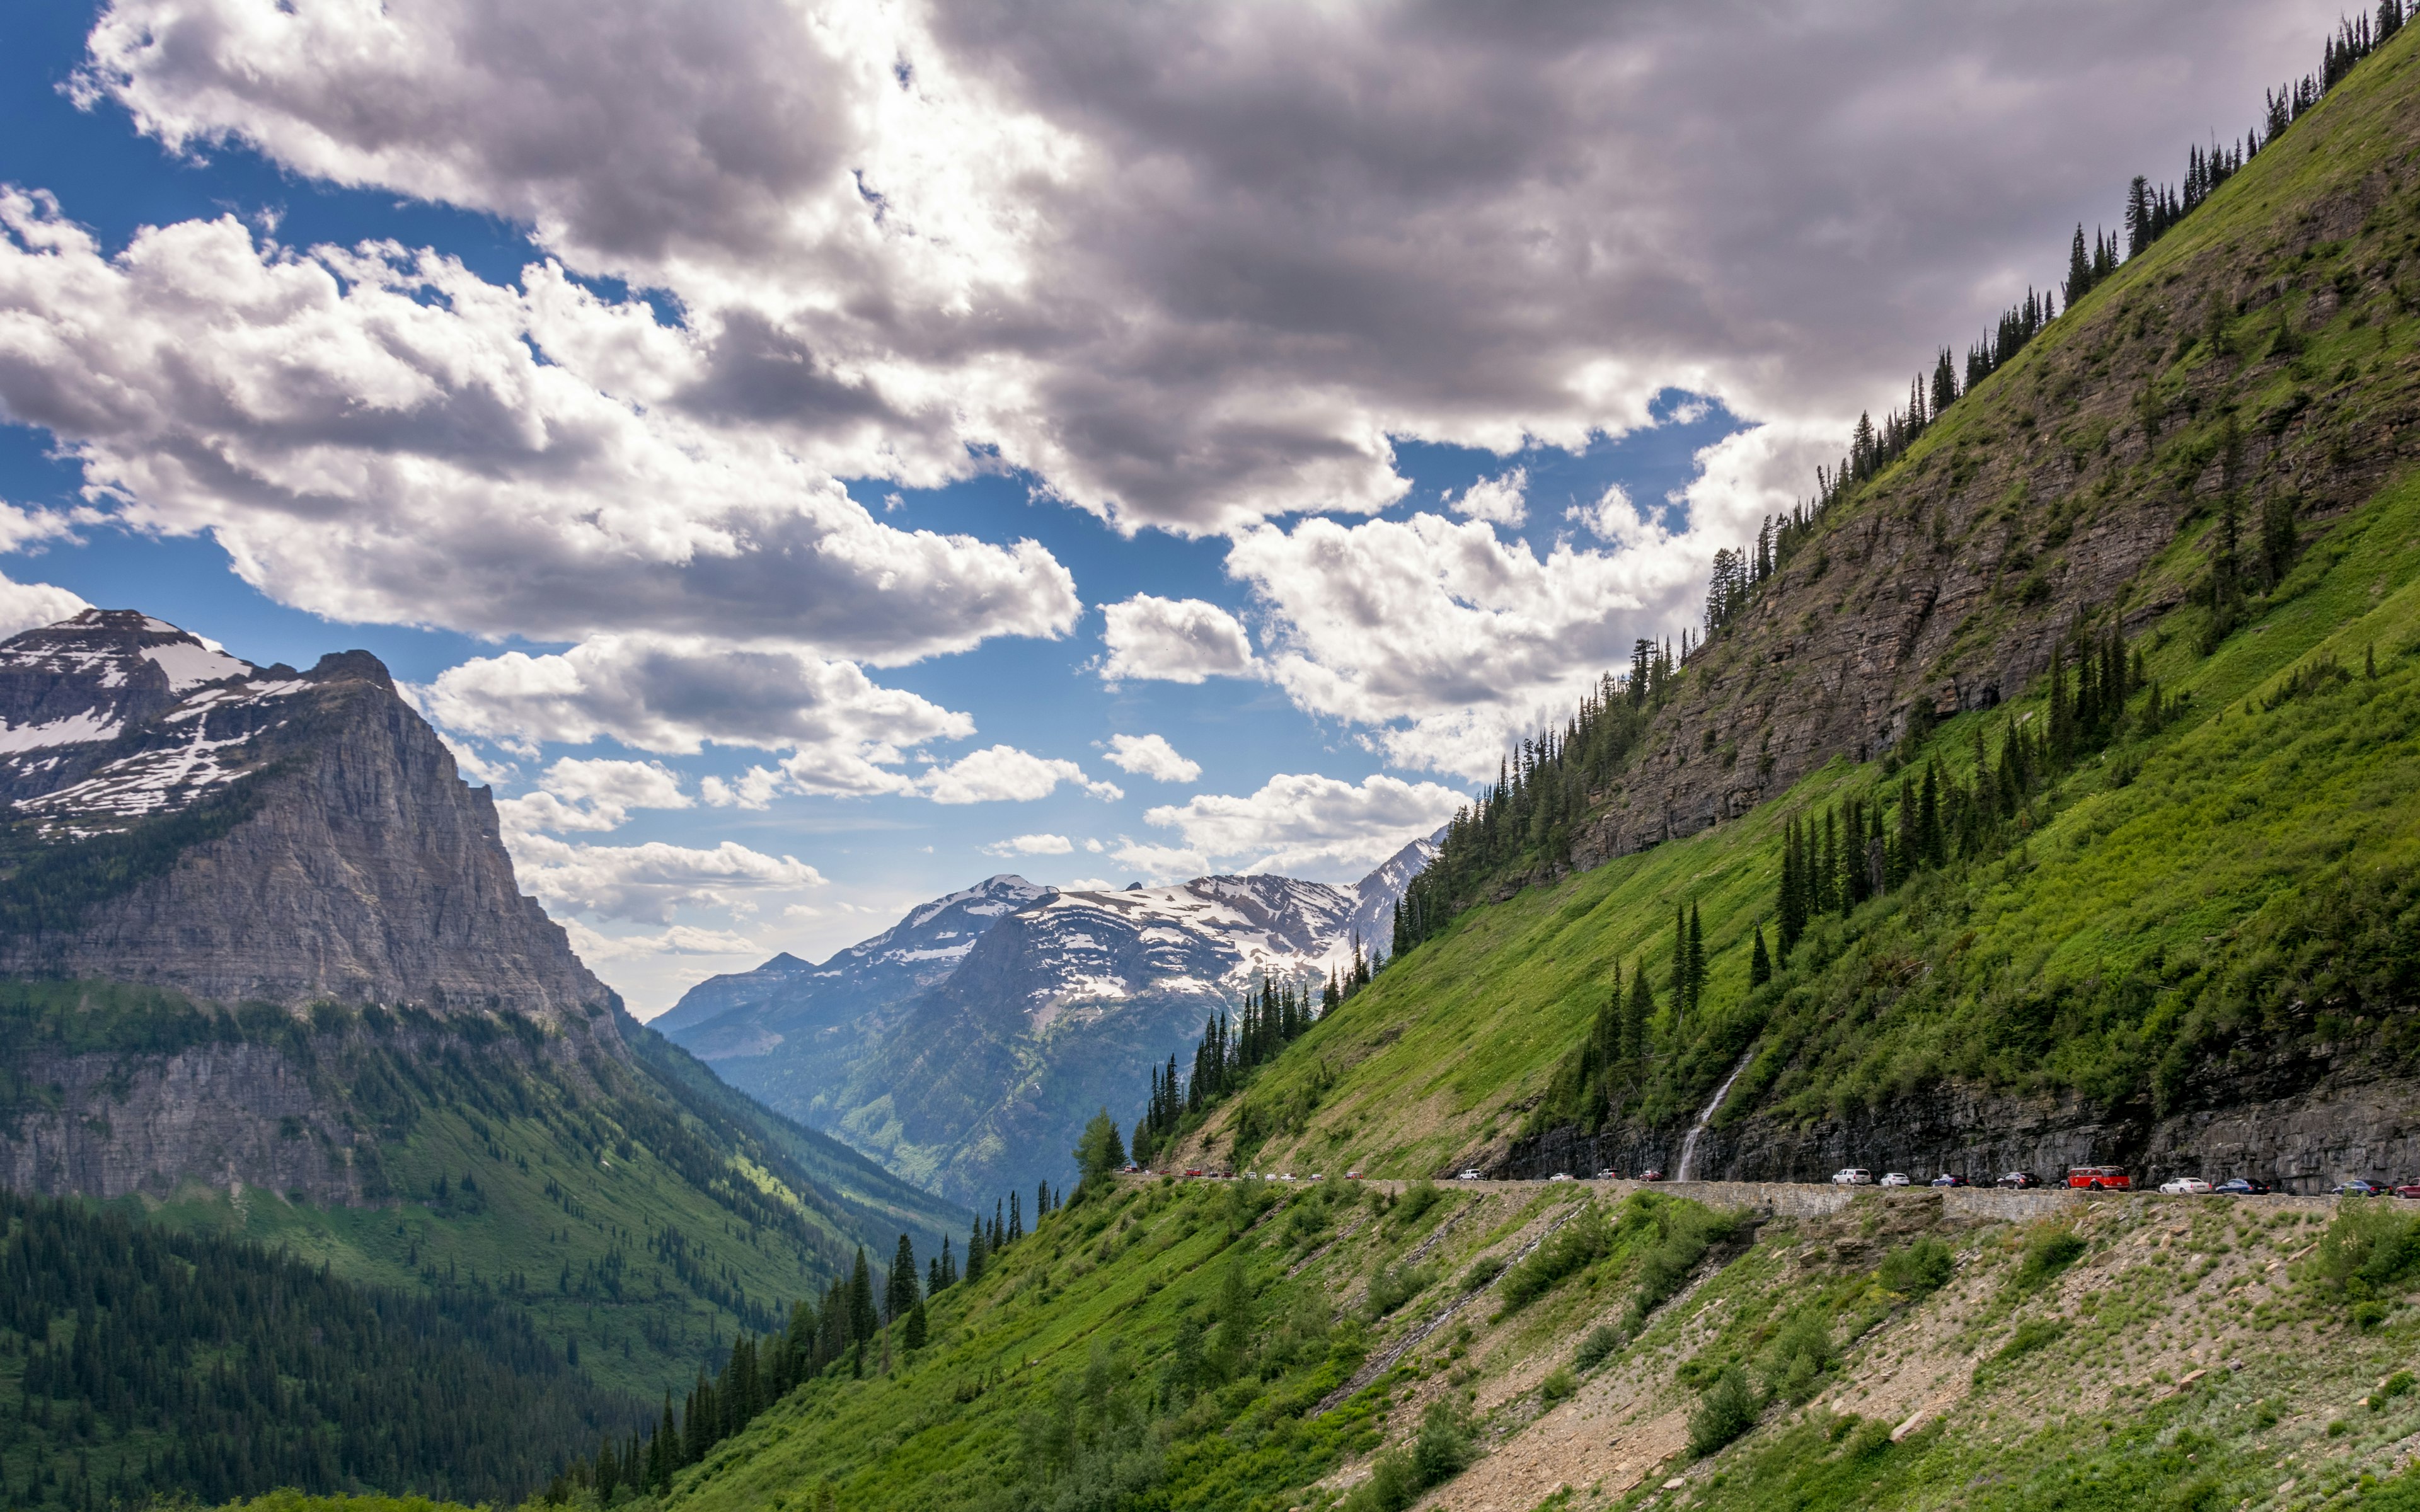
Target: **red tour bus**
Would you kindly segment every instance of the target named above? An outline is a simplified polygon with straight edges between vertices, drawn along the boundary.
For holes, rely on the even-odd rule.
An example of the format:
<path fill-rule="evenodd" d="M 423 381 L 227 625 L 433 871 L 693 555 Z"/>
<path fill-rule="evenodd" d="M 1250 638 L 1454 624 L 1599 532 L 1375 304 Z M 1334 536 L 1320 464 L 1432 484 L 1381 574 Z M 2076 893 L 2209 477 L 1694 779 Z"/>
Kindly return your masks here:
<path fill-rule="evenodd" d="M 2125 1168 L 2112 1165 L 2086 1165 L 2070 1167 L 2066 1184 L 2071 1188 L 2089 1190 L 2131 1190 L 2131 1177 Z"/>

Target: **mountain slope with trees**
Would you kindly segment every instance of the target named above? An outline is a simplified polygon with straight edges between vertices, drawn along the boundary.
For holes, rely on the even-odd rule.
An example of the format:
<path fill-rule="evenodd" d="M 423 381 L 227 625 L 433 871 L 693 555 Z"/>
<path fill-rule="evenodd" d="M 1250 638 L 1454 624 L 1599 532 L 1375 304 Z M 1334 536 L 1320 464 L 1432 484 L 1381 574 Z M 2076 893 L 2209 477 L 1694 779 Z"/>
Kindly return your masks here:
<path fill-rule="evenodd" d="M 1371 987 L 1229 1101 L 1182 1159 L 1306 1167 L 1672 1169 L 1694 1114 L 1745 1059 L 1705 1149 L 1711 1171 L 1819 1177 L 1840 1164 L 1960 1169 L 2110 1161 L 2304 1180 L 2397 1174 L 2420 1155 L 2399 1143 L 2412 989 L 2410 786 L 2415 516 L 2408 441 L 2420 419 L 2420 107 L 2410 36 L 2397 35 L 2140 253 L 2118 266 L 1886 463 L 1792 529 L 1776 564 L 1686 658 L 1608 688 L 1586 717 L 1529 751 L 1406 899 L 1405 949 Z M 1628 1012 L 1643 971 L 1651 1008 Z"/>
<path fill-rule="evenodd" d="M 0 642 L 0 717 L 7 729 L 0 863 L 0 1180 L 15 1192 L 132 1201 L 161 1225 L 249 1241 L 328 1267 L 332 1276 L 424 1297 L 462 1296 L 506 1309 L 603 1388 L 653 1398 L 747 1330 L 778 1326 L 792 1303 L 845 1273 L 861 1247 L 887 1255 L 904 1232 L 936 1244 L 969 1217 L 723 1086 L 687 1054 L 638 1026 L 516 881 L 489 793 L 461 781 L 450 753 L 366 653 L 333 654 L 309 671 L 256 667 L 135 610 L 96 610 Z"/>

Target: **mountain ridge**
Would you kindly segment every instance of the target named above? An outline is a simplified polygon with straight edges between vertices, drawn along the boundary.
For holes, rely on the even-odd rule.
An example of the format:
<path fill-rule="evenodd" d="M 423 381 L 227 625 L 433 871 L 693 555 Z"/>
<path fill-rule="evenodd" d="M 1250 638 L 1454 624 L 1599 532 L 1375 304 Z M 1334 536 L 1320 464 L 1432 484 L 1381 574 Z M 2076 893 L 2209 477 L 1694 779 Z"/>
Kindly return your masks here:
<path fill-rule="evenodd" d="M 891 929 L 810 967 L 784 953 L 752 971 L 709 979 L 655 1022 L 736 1085 L 962 1201 L 1063 1176 L 1078 1128 L 1101 1105 L 1123 1110 L 1143 1071 L 1182 1049 L 1208 1015 L 1235 1009 L 1264 975 L 1306 985 L 1348 964 L 1356 938 L 1374 950 L 1388 935 L 1393 902 L 1434 841 L 1415 839 L 1351 887 L 1267 875 L 1205 877 L 1166 887 L 1063 892 L 1005 873 L 913 907 Z"/>

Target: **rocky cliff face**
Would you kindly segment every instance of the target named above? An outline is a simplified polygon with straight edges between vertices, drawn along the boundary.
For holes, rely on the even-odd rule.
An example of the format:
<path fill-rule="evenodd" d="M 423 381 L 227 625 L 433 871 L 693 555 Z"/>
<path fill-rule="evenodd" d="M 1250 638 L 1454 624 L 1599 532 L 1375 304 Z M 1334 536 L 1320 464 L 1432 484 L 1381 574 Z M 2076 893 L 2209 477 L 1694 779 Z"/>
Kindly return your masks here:
<path fill-rule="evenodd" d="M 1822 1181 L 1844 1166 L 1903 1171 L 1922 1181 L 1946 1170 L 1982 1183 L 2009 1171 L 2028 1170 L 2054 1183 L 2071 1165 L 2115 1164 L 2137 1173 L 2184 1171 L 2216 1180 L 2242 1174 L 2286 1191 L 2319 1193 L 2350 1177 L 2400 1183 L 2420 1166 L 2420 1082 L 2381 1072 L 2375 1058 L 2350 1054 L 2295 1063 L 2204 1089 L 2209 1104 L 2156 1119 L 2147 1101 L 2107 1109 L 2072 1096 L 2050 1100 L 1994 1095 L 1957 1084 L 1944 1084 L 1860 1115 L 1801 1126 L 1753 1114 L 1704 1130 L 1691 1169 L 1699 1180 Z M 1492 1169 L 1512 1176 L 1678 1170 L 1686 1131 L 1621 1128 L 1591 1137 L 1565 1128 L 1517 1143 Z"/>
<path fill-rule="evenodd" d="M 0 1059 L 8 1093 L 0 1121 L 0 1177 L 18 1189 L 108 1196 L 168 1193 L 186 1180 L 347 1202 L 377 1195 L 340 1061 L 349 1032 L 305 1011 L 329 1005 L 404 1011 L 424 1050 L 456 1044 L 455 1024 L 535 1026 L 536 1057 L 579 1084 L 585 1057 L 626 1057 L 609 1012 L 615 998 L 573 955 L 564 932 L 517 888 L 489 793 L 463 783 L 449 752 L 367 653 L 333 654 L 307 671 L 252 666 L 165 623 L 132 611 L 95 611 L 0 642 L 0 979 L 92 986 L 56 1016 L 23 1018 L 28 1036 Z M 164 1040 L 146 1043 L 118 984 L 152 988 Z"/>
<path fill-rule="evenodd" d="M 171 985 L 204 999 L 299 1005 L 320 1001 L 524 1014 L 556 1025 L 582 1023 L 613 995 L 573 955 L 564 932 L 517 888 L 489 793 L 462 782 L 450 753 L 366 653 L 334 654 L 307 671 L 254 668 L 162 622 L 131 612 L 97 610 L 0 644 L 0 796 L 8 800 L 10 873 L 0 885 L 0 972 Z"/>

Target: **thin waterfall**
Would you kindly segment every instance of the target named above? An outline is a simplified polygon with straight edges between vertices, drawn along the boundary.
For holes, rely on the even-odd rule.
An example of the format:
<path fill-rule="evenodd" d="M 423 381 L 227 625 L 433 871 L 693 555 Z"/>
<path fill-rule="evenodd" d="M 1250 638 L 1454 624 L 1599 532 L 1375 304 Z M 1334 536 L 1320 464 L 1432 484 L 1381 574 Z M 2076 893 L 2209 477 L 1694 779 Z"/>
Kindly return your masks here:
<path fill-rule="evenodd" d="M 1698 1143 L 1733 1085 L 1748 1066 L 1755 1054 L 1755 1047 L 1751 1046 L 1716 1090 L 1685 1137 L 1674 1180 L 1683 1181 L 1694 1180 L 1693 1169 Z"/>

